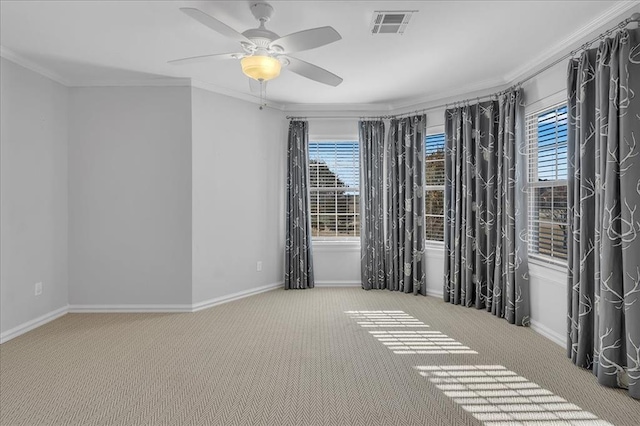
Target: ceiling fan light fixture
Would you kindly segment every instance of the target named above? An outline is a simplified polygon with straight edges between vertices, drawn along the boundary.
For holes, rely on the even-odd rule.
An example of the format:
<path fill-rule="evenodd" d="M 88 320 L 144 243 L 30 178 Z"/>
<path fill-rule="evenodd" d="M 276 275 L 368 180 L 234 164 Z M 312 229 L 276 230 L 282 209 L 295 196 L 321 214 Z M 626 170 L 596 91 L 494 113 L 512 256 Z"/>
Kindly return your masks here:
<path fill-rule="evenodd" d="M 335 87 L 343 81 L 340 77 L 322 68 L 291 56 L 289 54 L 317 48 L 336 42 L 341 39 L 340 34 L 330 26 L 326 26 L 308 29 L 281 36 L 265 28 L 265 24 L 270 18 L 273 13 L 273 7 L 263 0 L 252 0 L 251 11 L 260 23 L 258 28 L 249 29 L 241 33 L 214 17 L 195 8 L 187 7 L 179 8 L 186 15 L 218 33 L 239 43 L 243 50 L 238 53 L 208 54 L 168 61 L 172 64 L 183 64 L 211 59 L 240 59 L 242 72 L 252 80 L 261 82 L 270 80 L 279 76 L 282 67 L 288 67 L 289 71 L 316 82 Z M 258 87 L 262 89 L 266 86 L 253 84 L 250 89 L 255 92 Z"/>
<path fill-rule="evenodd" d="M 241 61 L 242 70 L 244 74 L 253 79 L 260 81 L 267 81 L 277 77 L 280 73 L 281 69 L 281 64 L 278 59 L 268 56 L 254 55 L 256 56 L 250 56 L 244 57 Z"/>

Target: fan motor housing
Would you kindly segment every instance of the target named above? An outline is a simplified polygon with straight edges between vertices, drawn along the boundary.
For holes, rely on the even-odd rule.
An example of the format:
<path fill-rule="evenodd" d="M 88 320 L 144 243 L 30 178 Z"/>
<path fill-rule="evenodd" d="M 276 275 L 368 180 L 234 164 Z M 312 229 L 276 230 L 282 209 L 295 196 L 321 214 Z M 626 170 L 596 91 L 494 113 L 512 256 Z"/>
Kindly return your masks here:
<path fill-rule="evenodd" d="M 269 43 L 279 38 L 279 35 L 271 31 L 264 28 L 248 29 L 242 33 L 243 35 L 252 41 L 259 47 L 267 47 Z"/>

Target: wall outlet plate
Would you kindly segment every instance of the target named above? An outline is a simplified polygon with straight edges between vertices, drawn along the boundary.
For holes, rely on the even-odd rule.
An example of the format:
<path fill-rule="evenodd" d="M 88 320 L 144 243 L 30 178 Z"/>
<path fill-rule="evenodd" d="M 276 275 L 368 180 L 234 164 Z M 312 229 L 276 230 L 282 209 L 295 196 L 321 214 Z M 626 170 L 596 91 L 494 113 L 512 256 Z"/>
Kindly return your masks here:
<path fill-rule="evenodd" d="M 37 296 L 41 295 L 43 290 L 43 286 L 42 282 L 37 282 L 39 283 L 35 283 L 35 296 Z"/>
<path fill-rule="evenodd" d="M 256 269 L 258 272 L 262 271 L 262 261 L 258 261 L 256 265 Z"/>

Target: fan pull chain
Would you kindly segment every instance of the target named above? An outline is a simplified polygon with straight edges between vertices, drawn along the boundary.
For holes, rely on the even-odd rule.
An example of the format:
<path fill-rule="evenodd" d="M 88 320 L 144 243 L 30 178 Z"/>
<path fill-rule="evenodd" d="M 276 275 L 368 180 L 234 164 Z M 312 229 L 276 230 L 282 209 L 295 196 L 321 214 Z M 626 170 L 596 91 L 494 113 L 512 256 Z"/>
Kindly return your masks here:
<path fill-rule="evenodd" d="M 260 85 L 260 105 L 259 109 L 262 110 L 263 108 L 265 94 L 264 91 L 265 90 L 264 85 L 264 81 L 262 80 L 259 81 Z"/>
<path fill-rule="evenodd" d="M 259 109 L 262 110 L 266 105 L 265 98 L 266 100 L 266 85 L 264 84 L 264 80 L 259 80 L 260 86 L 260 105 Z"/>

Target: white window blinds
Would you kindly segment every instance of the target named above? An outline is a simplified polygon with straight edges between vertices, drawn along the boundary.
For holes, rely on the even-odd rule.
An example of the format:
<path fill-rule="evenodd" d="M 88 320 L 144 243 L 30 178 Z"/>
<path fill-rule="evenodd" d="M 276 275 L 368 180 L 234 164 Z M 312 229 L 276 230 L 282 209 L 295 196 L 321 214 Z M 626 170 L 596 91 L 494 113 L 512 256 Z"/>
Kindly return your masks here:
<path fill-rule="evenodd" d="M 444 133 L 427 135 L 425 139 L 425 238 L 429 241 L 444 241 L 444 195 L 445 173 L 445 137 Z"/>
<path fill-rule="evenodd" d="M 319 238 L 323 237 L 332 238 L 358 237 L 360 233 L 359 210 L 359 145 L 357 141 L 342 141 L 320 142 L 311 141 L 309 145 L 310 199 L 310 208 L 312 231 L 312 236 Z"/>
<path fill-rule="evenodd" d="M 529 250 L 530 254 L 566 260 L 568 239 L 567 230 L 567 108 L 565 104 L 551 109 L 527 115 L 526 127 L 528 146 L 529 186 Z"/>

